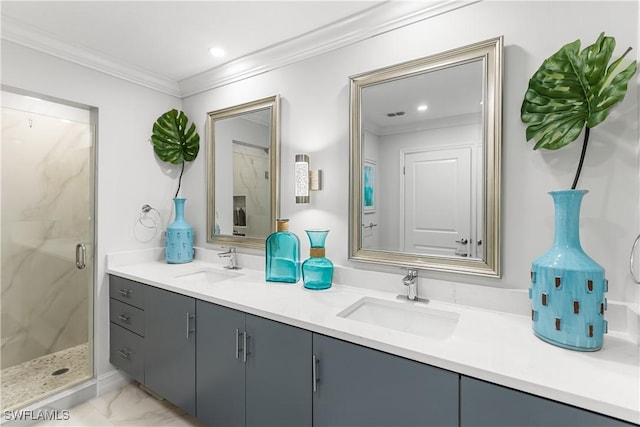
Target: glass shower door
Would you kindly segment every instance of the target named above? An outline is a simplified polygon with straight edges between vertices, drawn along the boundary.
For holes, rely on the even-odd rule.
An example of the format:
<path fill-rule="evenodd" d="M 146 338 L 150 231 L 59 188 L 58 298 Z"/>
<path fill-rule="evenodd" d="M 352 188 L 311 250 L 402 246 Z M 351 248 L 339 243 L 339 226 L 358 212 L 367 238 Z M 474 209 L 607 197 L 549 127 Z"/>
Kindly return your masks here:
<path fill-rule="evenodd" d="M 1 382 L 0 405 L 3 410 L 18 408 L 74 384 L 92 377 L 93 263 L 93 182 L 94 134 L 87 110 L 2 92 L 1 203 Z"/>

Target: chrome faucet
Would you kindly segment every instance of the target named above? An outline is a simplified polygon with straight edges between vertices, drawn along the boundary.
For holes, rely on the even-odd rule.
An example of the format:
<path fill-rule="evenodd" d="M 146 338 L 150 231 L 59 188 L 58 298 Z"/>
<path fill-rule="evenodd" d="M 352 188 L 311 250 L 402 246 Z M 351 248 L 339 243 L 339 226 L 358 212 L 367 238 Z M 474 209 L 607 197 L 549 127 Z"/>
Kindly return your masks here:
<path fill-rule="evenodd" d="M 407 274 L 402 280 L 403 284 L 408 287 L 407 295 L 406 296 L 408 300 L 415 301 L 419 300 L 418 296 L 417 279 L 418 274 L 417 270 L 409 269 Z"/>
<path fill-rule="evenodd" d="M 224 267 L 224 268 L 232 270 L 239 269 L 241 268 L 237 266 L 236 253 L 236 249 L 235 247 L 231 247 L 227 250 L 229 251 L 218 253 L 218 256 L 222 258 L 227 257 L 229 258 L 228 265 Z"/>

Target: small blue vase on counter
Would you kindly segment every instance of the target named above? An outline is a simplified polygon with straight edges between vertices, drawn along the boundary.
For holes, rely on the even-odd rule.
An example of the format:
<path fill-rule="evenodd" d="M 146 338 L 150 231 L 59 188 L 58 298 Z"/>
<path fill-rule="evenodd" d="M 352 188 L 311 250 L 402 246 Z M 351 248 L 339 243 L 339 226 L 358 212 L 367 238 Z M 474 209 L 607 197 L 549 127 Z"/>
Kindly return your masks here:
<path fill-rule="evenodd" d="M 607 330 L 607 323 L 604 318 L 606 307 L 606 299 L 604 295 L 608 286 L 604 269 L 588 256 L 581 247 L 579 236 L 580 205 L 586 190 L 550 191 L 555 207 L 555 222 L 554 241 L 550 250 L 532 262 L 530 297 L 532 306 L 532 320 L 534 335 L 546 342 L 564 348 L 581 351 L 596 351 L 602 347 L 604 334 Z"/>
<path fill-rule="evenodd" d="M 184 218 L 184 205 L 186 200 L 183 198 L 174 198 L 175 212 L 175 220 L 167 227 L 166 236 L 166 248 L 165 253 L 167 263 L 172 263 L 176 264 L 192 262 L 194 256 L 193 241 L 193 227 L 187 223 Z"/>
<path fill-rule="evenodd" d="M 302 265 L 302 274 L 304 287 L 308 289 L 317 290 L 327 289 L 331 287 L 334 268 L 333 263 L 325 257 L 325 243 L 329 230 L 304 230 L 310 239 L 310 257 Z"/>

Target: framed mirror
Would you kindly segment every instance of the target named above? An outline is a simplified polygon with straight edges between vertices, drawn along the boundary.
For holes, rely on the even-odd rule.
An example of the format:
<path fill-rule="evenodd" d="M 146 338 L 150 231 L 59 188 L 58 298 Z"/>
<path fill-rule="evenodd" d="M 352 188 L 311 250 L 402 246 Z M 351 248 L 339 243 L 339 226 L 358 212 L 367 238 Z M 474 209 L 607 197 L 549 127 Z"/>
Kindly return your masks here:
<path fill-rule="evenodd" d="M 207 224 L 208 242 L 230 246 L 264 248 L 265 238 L 275 230 L 275 223 L 279 210 L 279 95 L 266 98 L 208 113 L 207 170 Z"/>
<path fill-rule="evenodd" d="M 431 56 L 350 77 L 350 217 L 349 256 L 351 260 L 428 270 L 500 277 L 500 233 L 502 56 L 503 40 L 499 37 Z"/>

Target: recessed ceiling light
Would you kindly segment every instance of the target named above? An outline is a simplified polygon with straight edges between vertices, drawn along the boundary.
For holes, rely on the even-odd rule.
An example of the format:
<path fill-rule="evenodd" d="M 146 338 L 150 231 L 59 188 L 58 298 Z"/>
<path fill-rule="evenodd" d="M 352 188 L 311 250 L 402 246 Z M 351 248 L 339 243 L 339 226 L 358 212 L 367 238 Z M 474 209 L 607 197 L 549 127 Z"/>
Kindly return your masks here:
<path fill-rule="evenodd" d="M 423 105 L 418 106 L 417 109 L 419 111 L 426 111 L 428 108 L 428 106 L 423 104 Z"/>
<path fill-rule="evenodd" d="M 225 50 L 219 47 L 213 47 L 209 49 L 209 53 L 213 56 L 219 58 L 224 57 L 225 55 Z"/>

